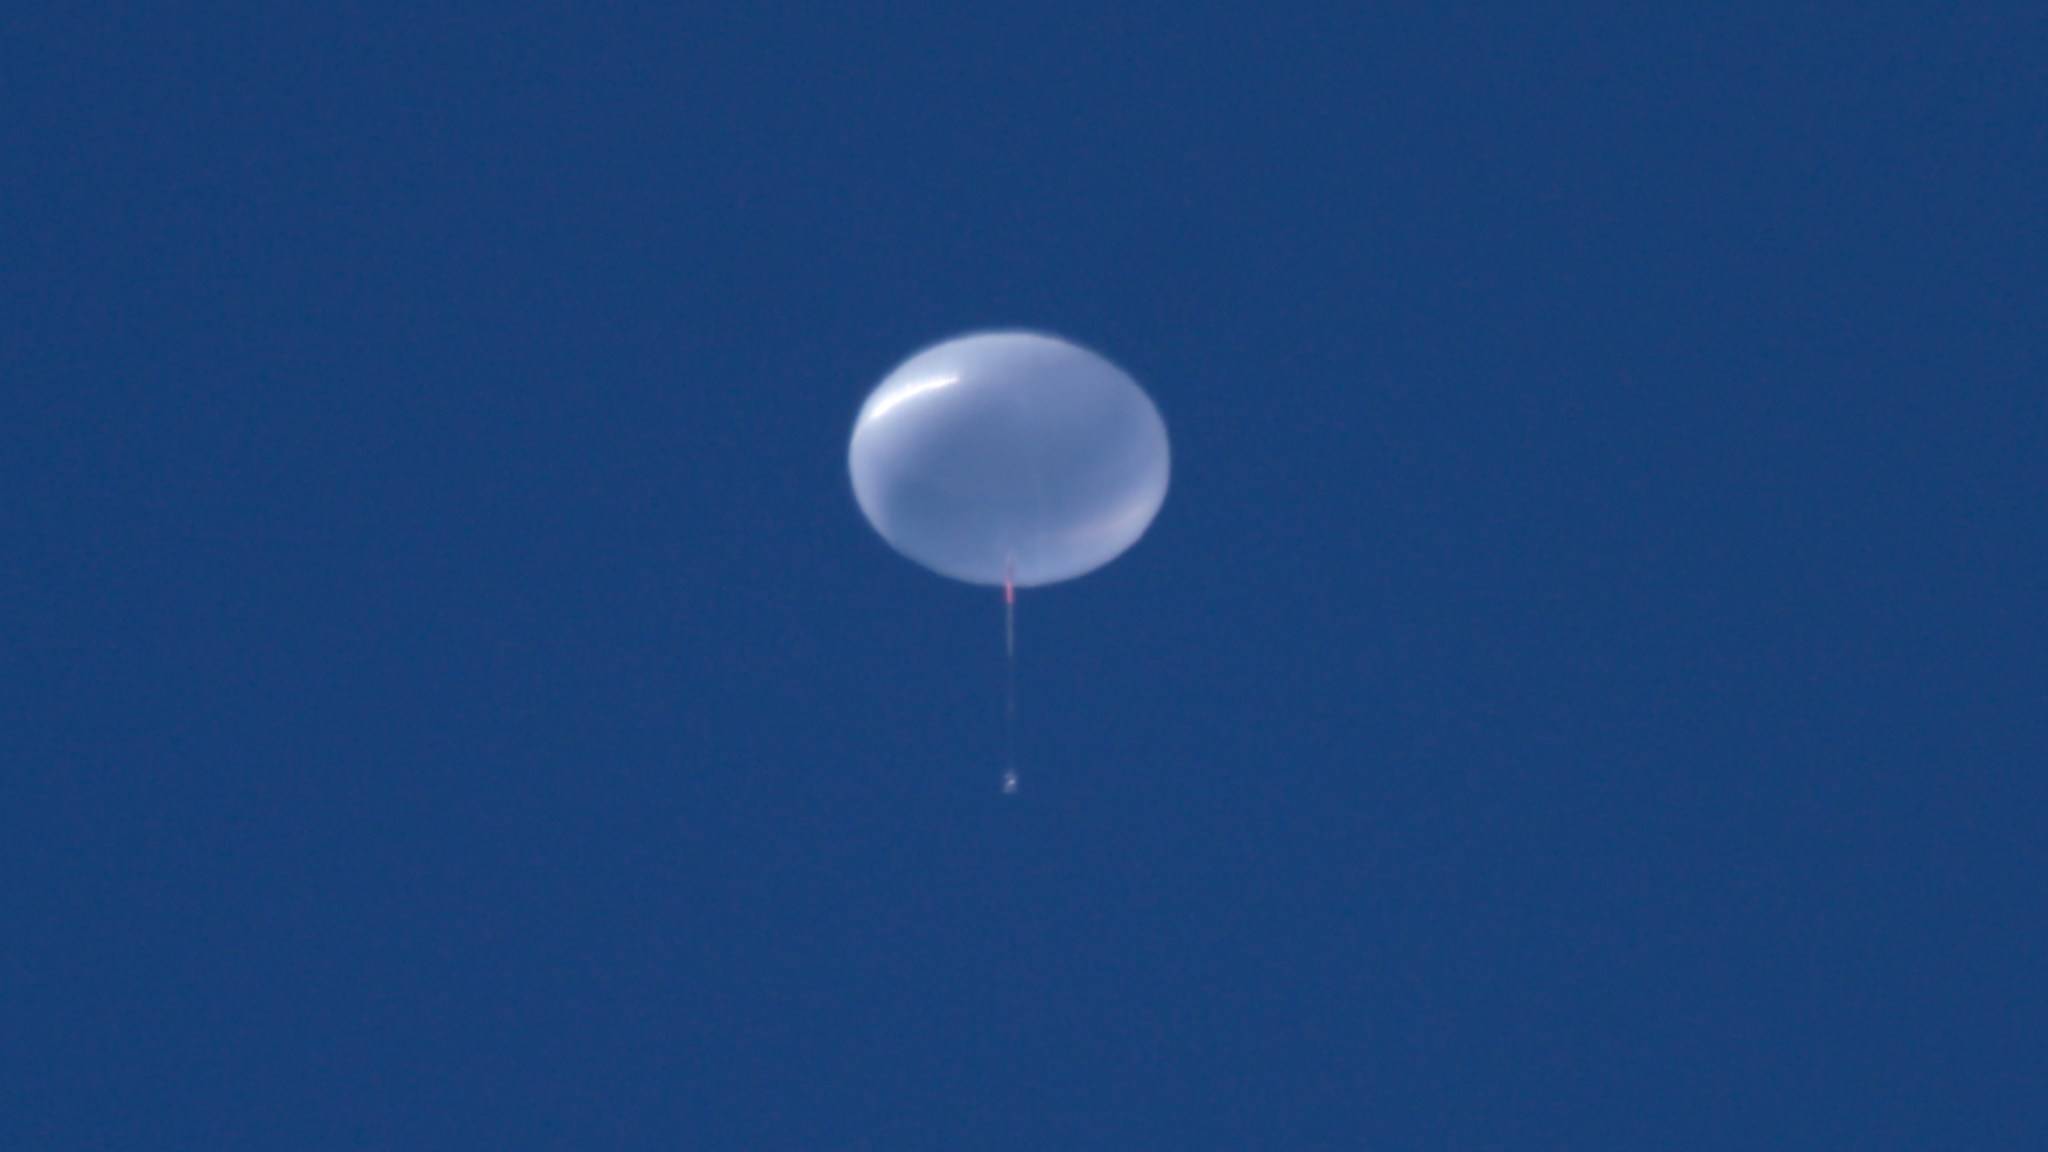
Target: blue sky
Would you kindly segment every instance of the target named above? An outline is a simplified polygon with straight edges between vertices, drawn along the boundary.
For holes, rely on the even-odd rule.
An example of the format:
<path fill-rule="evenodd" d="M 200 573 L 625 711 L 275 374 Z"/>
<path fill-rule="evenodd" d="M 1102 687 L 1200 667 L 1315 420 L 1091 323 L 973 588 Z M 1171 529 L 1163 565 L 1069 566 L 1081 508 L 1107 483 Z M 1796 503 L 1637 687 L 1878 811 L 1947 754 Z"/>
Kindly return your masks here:
<path fill-rule="evenodd" d="M 2044 497 L 2048 21 L 2036 7 L 1178 6 L 365 5 L 60 7 L 10 14 L 0 41 L 0 764 L 0 1145 L 51 1148 L 366 1149 L 2027 1148 L 2048 1137 Z M 1001 605 L 897 558 L 861 522 L 845 479 L 845 439 L 864 393 L 909 352 L 958 331 L 1013 324 L 1063 333 L 1112 357 L 1155 397 L 1174 438 L 1175 485 L 1150 535 L 1113 566 L 1020 603 L 1023 796 L 1001 797 Z"/>

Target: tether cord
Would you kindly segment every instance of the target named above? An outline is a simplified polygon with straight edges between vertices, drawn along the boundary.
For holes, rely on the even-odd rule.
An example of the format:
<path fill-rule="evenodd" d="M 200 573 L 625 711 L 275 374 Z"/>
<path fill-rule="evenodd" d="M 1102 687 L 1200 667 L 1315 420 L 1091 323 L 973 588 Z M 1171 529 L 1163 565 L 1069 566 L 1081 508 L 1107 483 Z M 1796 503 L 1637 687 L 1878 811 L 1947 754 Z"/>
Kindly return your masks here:
<path fill-rule="evenodd" d="M 1015 630 L 1015 586 L 1010 564 L 1006 562 L 1004 587 L 1005 631 L 1005 698 L 1006 758 L 1002 789 L 1005 794 L 1014 794 L 1019 786 L 1017 759 L 1017 708 Z"/>

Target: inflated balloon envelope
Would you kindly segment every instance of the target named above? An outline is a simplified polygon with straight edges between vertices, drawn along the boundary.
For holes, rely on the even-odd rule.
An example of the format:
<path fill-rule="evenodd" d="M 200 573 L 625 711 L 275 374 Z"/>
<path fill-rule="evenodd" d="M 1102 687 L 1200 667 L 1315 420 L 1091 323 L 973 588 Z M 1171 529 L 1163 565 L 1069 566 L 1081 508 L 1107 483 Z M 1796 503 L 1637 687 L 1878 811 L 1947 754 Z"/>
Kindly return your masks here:
<path fill-rule="evenodd" d="M 1028 586 L 1049 584 L 1089 573 L 1123 553 L 1146 531 L 1164 500 L 1171 470 L 1165 425 L 1151 400 L 1132 378 L 1100 355 L 1055 337 L 1021 330 L 970 334 L 923 349 L 889 374 L 868 397 L 856 421 L 848 458 L 858 505 L 877 532 L 900 553 L 943 575 L 977 584 Z"/>

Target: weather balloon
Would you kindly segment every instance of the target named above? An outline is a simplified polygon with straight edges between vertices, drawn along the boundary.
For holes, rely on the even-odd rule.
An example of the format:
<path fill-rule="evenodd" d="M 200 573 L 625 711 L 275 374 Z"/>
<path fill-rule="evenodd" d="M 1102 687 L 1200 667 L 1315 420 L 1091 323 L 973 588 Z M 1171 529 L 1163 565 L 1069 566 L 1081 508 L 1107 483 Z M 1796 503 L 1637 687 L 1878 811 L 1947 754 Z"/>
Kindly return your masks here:
<path fill-rule="evenodd" d="M 894 370 L 875 388 L 858 413 L 848 459 L 857 503 L 875 530 L 898 552 L 943 575 L 972 583 L 1024 587 L 1054 583 L 1086 574 L 1122 554 L 1147 530 L 1165 498 L 1170 473 L 1167 431 L 1151 399 L 1130 376 L 1096 353 L 1048 335 L 1017 330 L 966 335 L 922 350 Z"/>

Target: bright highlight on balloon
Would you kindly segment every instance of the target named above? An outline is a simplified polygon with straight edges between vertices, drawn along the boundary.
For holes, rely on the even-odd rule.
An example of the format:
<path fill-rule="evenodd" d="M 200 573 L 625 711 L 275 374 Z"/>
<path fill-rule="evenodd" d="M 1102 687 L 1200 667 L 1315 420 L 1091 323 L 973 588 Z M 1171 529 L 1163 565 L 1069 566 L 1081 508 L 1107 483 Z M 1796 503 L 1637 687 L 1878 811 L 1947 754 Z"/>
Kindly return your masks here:
<path fill-rule="evenodd" d="M 848 457 L 857 502 L 871 525 L 898 552 L 943 575 L 972 583 L 1026 587 L 1053 583 L 1086 574 L 1122 554 L 1146 531 L 1164 500 L 1169 480 L 1169 448 L 1164 424 L 1149 397 L 1129 376 L 1099 355 L 1054 337 L 1018 330 L 957 337 L 919 352 L 888 375 L 867 399 L 856 421 Z"/>

